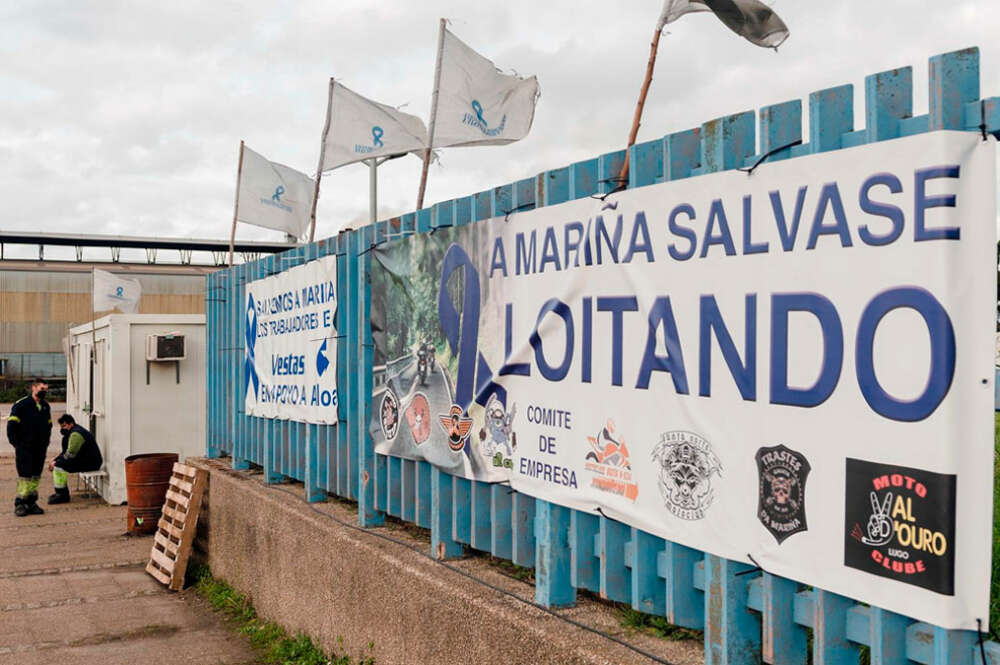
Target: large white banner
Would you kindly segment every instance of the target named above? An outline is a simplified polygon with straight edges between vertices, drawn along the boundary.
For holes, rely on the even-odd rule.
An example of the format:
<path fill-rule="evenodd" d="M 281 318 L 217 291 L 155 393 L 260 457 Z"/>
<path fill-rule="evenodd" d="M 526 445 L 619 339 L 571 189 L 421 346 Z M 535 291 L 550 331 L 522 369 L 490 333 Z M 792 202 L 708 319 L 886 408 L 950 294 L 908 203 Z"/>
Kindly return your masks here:
<path fill-rule="evenodd" d="M 337 335 L 335 321 L 338 302 L 336 293 L 337 273 L 336 256 L 327 256 L 259 280 L 249 282 L 247 288 L 244 372 L 245 410 L 248 415 L 321 424 L 337 424 Z"/>
<path fill-rule="evenodd" d="M 988 616 L 993 468 L 993 359 L 996 295 L 996 180 L 993 144 L 972 133 L 939 132 L 761 165 L 752 175 L 733 171 L 638 188 L 601 200 L 585 199 L 412 238 L 379 248 L 372 289 L 377 371 L 371 430 L 380 452 L 430 461 L 457 474 L 487 480 L 508 479 L 516 490 L 581 511 L 604 514 L 674 542 L 739 561 L 756 562 L 767 571 L 944 627 L 972 629 Z"/>

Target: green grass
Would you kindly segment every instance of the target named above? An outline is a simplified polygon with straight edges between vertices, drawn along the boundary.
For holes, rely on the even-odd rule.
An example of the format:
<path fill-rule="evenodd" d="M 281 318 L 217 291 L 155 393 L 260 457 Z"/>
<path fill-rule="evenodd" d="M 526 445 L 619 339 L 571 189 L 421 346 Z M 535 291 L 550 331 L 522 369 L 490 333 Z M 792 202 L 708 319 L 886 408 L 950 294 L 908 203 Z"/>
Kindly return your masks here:
<path fill-rule="evenodd" d="M 664 617 L 643 613 L 625 605 L 620 605 L 617 609 L 619 616 L 619 622 L 623 626 L 635 629 L 667 640 L 676 641 L 693 639 L 698 640 L 703 640 L 703 632 L 679 627 L 668 622 Z"/>
<path fill-rule="evenodd" d="M 284 628 L 277 624 L 260 618 L 247 598 L 222 581 L 212 576 L 207 566 L 196 566 L 190 569 L 188 580 L 198 594 L 202 596 L 218 611 L 222 613 L 235 624 L 239 632 L 247 637 L 252 645 L 259 653 L 258 663 L 265 665 L 375 665 L 375 658 L 371 653 L 374 648 L 373 642 L 368 644 L 368 653 L 356 661 L 347 654 L 342 653 L 342 640 L 338 638 L 339 648 L 328 655 L 306 635 L 289 636 Z"/>
<path fill-rule="evenodd" d="M 990 626 L 995 630 L 1000 630 L 1000 414 L 995 414 L 995 445 L 994 470 L 993 520 L 992 584 L 990 600 Z"/>

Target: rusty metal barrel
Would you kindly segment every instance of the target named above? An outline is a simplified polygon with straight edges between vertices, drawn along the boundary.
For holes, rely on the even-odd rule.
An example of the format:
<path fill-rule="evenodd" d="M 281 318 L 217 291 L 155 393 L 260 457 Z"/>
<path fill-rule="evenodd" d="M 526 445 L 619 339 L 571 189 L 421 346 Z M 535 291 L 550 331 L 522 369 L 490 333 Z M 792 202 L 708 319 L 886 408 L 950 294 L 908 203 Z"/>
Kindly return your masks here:
<path fill-rule="evenodd" d="M 127 532 L 131 534 L 150 534 L 156 531 L 172 473 L 173 465 L 180 460 L 177 453 L 155 453 L 128 456 L 125 460 L 125 471 L 127 502 Z"/>

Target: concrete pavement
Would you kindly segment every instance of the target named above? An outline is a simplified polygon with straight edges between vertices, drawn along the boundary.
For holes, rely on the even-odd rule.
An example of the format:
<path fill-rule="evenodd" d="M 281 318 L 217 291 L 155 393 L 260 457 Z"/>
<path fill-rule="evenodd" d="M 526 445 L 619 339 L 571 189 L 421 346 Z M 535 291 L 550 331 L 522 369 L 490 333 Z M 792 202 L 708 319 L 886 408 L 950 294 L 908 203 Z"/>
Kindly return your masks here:
<path fill-rule="evenodd" d="M 255 656 L 246 641 L 238 636 L 198 597 L 189 592 L 178 594 L 167 591 L 144 572 L 152 541 L 151 537 L 125 537 L 125 508 L 110 506 L 96 498 L 83 498 L 75 492 L 76 476 L 70 476 L 72 503 L 49 507 L 43 501 L 52 492 L 51 475 L 43 476 L 40 491 L 45 515 L 19 518 L 12 515 L 16 473 L 13 455 L 3 432 L 0 444 L 0 665 L 38 665 L 54 663 L 61 665 L 130 665 L 140 662 L 204 665 L 252 663 Z M 0 428 L 5 428 L 8 405 L 0 408 Z M 51 456 L 59 450 L 55 440 L 49 450 Z"/>

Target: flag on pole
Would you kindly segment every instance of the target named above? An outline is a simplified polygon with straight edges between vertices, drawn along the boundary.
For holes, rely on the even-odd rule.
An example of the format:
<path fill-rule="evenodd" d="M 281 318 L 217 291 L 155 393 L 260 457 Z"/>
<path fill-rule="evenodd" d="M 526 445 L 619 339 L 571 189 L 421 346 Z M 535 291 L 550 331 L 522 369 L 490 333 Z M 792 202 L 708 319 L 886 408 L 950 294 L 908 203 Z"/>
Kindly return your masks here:
<path fill-rule="evenodd" d="M 138 280 L 121 277 L 106 271 L 93 269 L 93 301 L 92 308 L 94 312 L 112 310 L 116 308 L 125 313 L 136 313 L 141 296 L 141 286 Z"/>
<path fill-rule="evenodd" d="M 494 63 L 472 49 L 444 27 L 439 66 L 440 73 L 436 92 L 438 96 L 432 141 L 434 148 L 453 146 L 496 145 L 510 143 L 524 138 L 530 132 L 540 85 L 534 75 L 528 78 L 500 73 Z"/>
<path fill-rule="evenodd" d="M 731 30 L 756 45 L 768 48 L 777 48 L 789 37 L 789 30 L 780 17 L 769 7 L 760 0 L 665 0 L 659 23 L 660 29 L 688 13 L 696 12 L 711 11 Z"/>
<path fill-rule="evenodd" d="M 328 107 L 329 128 L 324 141 L 323 173 L 344 165 L 368 159 L 393 156 L 412 152 L 421 157 L 427 145 L 427 131 L 423 120 L 416 116 L 402 112 L 393 107 L 373 101 L 334 81 Z"/>
<path fill-rule="evenodd" d="M 285 232 L 296 237 L 301 237 L 309 227 L 314 184 L 312 177 L 279 163 L 269 161 L 263 156 L 244 146 L 238 185 L 236 221 Z"/>

